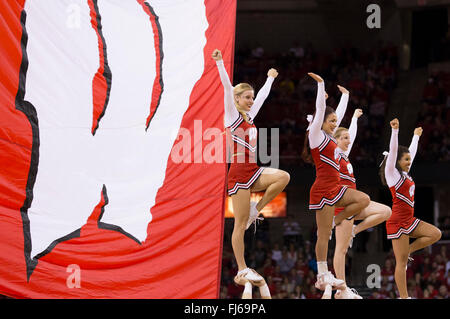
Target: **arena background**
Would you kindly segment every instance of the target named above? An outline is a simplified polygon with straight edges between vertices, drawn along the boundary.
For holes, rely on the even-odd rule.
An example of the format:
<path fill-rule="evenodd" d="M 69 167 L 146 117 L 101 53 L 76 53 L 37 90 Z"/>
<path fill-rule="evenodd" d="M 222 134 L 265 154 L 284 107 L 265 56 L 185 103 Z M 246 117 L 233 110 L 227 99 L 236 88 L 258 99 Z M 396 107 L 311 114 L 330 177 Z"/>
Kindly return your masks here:
<path fill-rule="evenodd" d="M 340 97 L 336 84 L 342 85 L 350 91 L 350 100 L 342 126 L 348 127 L 355 108 L 362 108 L 364 113 L 358 122 L 358 134 L 350 156 L 355 172 L 358 188 L 370 195 L 373 200 L 391 205 L 391 196 L 387 187 L 382 187 L 378 174 L 383 151 L 388 149 L 389 121 L 397 116 L 400 122 L 399 144 L 409 146 L 415 127 L 422 126 L 424 130 L 411 172 L 416 184 L 415 216 L 439 227 L 443 231 L 442 239 L 430 248 L 416 253 L 407 273 L 409 294 L 414 298 L 448 298 L 449 281 L 450 211 L 450 1 L 428 0 L 343 1 L 317 0 L 258 1 L 239 0 L 237 7 L 234 76 L 233 83 L 248 82 L 258 88 L 263 85 L 268 68 L 275 67 L 279 72 L 270 95 L 255 121 L 257 128 L 279 128 L 280 141 L 279 145 L 280 167 L 290 173 L 291 179 L 287 189 L 287 218 L 267 218 L 254 230 L 253 225 L 246 233 L 246 262 L 266 278 L 273 298 L 320 298 L 321 294 L 314 287 L 316 269 L 314 257 L 315 229 L 315 216 L 307 210 L 309 189 L 314 179 L 314 168 L 300 159 L 307 124 L 306 115 L 314 111 L 315 84 L 305 73 L 312 72 L 319 74 L 324 78 L 328 95 L 327 105 L 336 107 Z M 393 277 L 395 263 L 384 223 L 358 235 L 347 257 L 347 281 L 365 298 L 397 298 L 397 294 Z M 243 288 L 234 284 L 232 279 L 237 270 L 231 247 L 232 219 L 227 219 L 225 223 L 221 289 L 220 298 L 240 298 Z M 380 9 L 380 28 L 369 28 L 367 23 L 372 12 L 367 7 L 376 3 Z M 381 272 L 379 285 L 371 288 L 366 284 L 373 279 L 374 265 L 378 265 Z M 332 265 L 334 235 L 329 247 L 329 265 Z M 294 259 L 294 263 L 288 262 L 288 258 Z"/>
<path fill-rule="evenodd" d="M 292 177 L 287 188 L 287 218 L 267 218 L 254 230 L 253 225 L 246 234 L 246 258 L 248 265 L 264 275 L 275 299 L 320 298 L 321 294 L 313 287 L 316 272 L 314 259 L 315 223 L 314 214 L 307 210 L 309 189 L 314 179 L 314 168 L 304 163 L 300 158 L 307 123 L 306 116 L 314 109 L 315 85 L 305 74 L 311 71 L 324 76 L 329 96 L 328 104 L 335 107 L 340 95 L 335 85 L 342 85 L 350 90 L 350 101 L 342 125 L 348 127 L 354 108 L 361 107 L 365 115 L 358 121 L 358 135 L 350 157 L 354 167 L 359 189 L 368 193 L 372 199 L 390 205 L 391 201 L 389 190 L 381 185 L 378 175 L 378 166 L 388 145 L 390 119 L 397 117 L 400 121 L 400 144 L 409 145 L 414 127 L 422 126 L 424 130 L 411 174 L 416 182 L 416 216 L 439 227 L 443 234 L 442 239 L 430 249 L 416 253 L 408 271 L 410 295 L 414 298 L 448 298 L 449 281 L 450 223 L 450 0 L 387 0 L 383 1 L 345 0 L 237 0 L 233 83 L 248 82 L 259 88 L 263 84 L 268 69 L 273 67 L 280 71 L 268 99 L 254 122 L 258 128 L 278 128 L 280 133 L 279 151 L 281 168 L 289 172 Z M 348 254 L 348 283 L 365 298 L 397 298 L 393 279 L 393 256 L 384 223 L 357 236 Z M 233 219 L 227 217 L 225 221 L 220 298 L 227 299 L 240 298 L 243 287 L 236 286 L 232 280 L 237 270 L 230 244 Z M 366 19 L 372 14 L 366 10 L 370 4 L 380 5 L 381 28 L 369 29 Z M 367 280 L 374 270 L 368 271 L 368 265 L 379 265 L 381 272 L 380 288 L 368 288 Z M 284 255 L 297 255 L 294 271 L 277 269 L 277 260 Z M 333 254 L 334 238 L 330 243 L 329 258 Z M 259 291 L 255 288 L 253 297 L 258 298 Z"/>

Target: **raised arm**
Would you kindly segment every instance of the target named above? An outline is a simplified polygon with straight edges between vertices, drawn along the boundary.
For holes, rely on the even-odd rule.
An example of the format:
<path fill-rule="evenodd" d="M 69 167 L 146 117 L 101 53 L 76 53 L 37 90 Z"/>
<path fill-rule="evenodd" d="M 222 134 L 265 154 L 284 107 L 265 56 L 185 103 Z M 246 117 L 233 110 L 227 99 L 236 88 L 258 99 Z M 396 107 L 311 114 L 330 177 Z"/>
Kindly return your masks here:
<path fill-rule="evenodd" d="M 423 131 L 421 127 L 417 127 L 419 128 L 415 128 L 413 137 L 410 145 L 409 148 L 411 159 L 411 168 L 417 152 L 419 139 L 422 134 Z"/>
<path fill-rule="evenodd" d="M 239 113 L 236 108 L 234 104 L 233 87 L 231 83 L 227 72 L 226 71 L 223 61 L 222 56 L 220 51 L 216 49 L 213 53 L 212 57 L 216 62 L 222 84 L 224 88 L 224 124 L 226 128 L 230 126 L 239 118 Z"/>
<path fill-rule="evenodd" d="M 392 129 L 391 134 L 389 149 L 389 153 L 386 160 L 385 175 L 386 181 L 389 187 L 391 187 L 395 185 L 401 177 L 400 174 L 396 168 L 397 155 L 398 147 L 398 141 L 399 123 L 398 119 L 393 119 L 390 123 Z"/>
<path fill-rule="evenodd" d="M 351 123 L 349 127 L 350 143 L 346 152 L 345 153 L 348 157 L 349 155 L 353 145 L 356 138 L 357 132 L 357 121 L 358 119 L 363 113 L 361 109 L 356 109 L 352 118 Z"/>
<path fill-rule="evenodd" d="M 254 101 L 254 103 L 251 108 L 248 114 L 252 119 L 254 119 L 268 96 L 270 92 L 271 87 L 274 80 L 278 75 L 278 71 L 272 68 L 268 71 L 267 76 L 268 76 L 266 81 L 262 88 L 259 90 Z"/>
<path fill-rule="evenodd" d="M 337 120 L 337 124 L 336 129 L 338 128 L 341 122 L 344 117 L 347 107 L 349 99 L 349 91 L 345 88 L 341 86 L 338 85 L 338 87 L 342 94 L 341 97 L 340 101 L 336 109 Z"/>
<path fill-rule="evenodd" d="M 316 109 L 314 118 L 310 126 L 308 135 L 310 147 L 312 149 L 317 147 L 323 142 L 324 134 L 321 129 L 323 124 L 326 107 L 325 100 L 325 87 L 323 79 L 319 76 L 313 73 L 307 73 L 317 81 L 318 88 L 317 92 L 316 103 Z"/>

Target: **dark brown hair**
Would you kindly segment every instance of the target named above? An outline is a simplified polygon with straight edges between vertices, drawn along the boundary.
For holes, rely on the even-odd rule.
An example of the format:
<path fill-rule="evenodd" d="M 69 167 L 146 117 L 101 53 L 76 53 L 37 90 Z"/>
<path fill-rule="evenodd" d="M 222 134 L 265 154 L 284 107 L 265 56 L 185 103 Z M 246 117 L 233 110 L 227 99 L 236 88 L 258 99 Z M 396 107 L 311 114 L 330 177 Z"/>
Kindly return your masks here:
<path fill-rule="evenodd" d="M 307 131 L 305 135 L 305 136 L 302 153 L 301 154 L 301 158 L 302 158 L 304 162 L 315 165 L 314 164 L 309 145 L 309 141 L 308 136 L 309 132 Z M 325 122 L 327 118 L 330 114 L 335 113 L 335 111 L 332 107 L 328 106 L 327 105 L 324 116 L 324 121 L 322 122 Z M 312 122 L 314 119 L 315 115 L 316 114 L 314 114 Z"/>
<path fill-rule="evenodd" d="M 398 170 L 401 175 L 402 173 L 402 171 L 398 163 L 399 161 L 405 153 L 410 153 L 409 149 L 407 147 L 400 145 L 398 147 L 397 153 L 397 157 L 395 165 L 396 169 Z M 384 157 L 382 164 L 379 170 L 379 174 L 381 179 L 381 181 L 384 186 L 388 186 L 387 183 L 385 176 L 385 171 L 386 161 L 387 157 Z"/>

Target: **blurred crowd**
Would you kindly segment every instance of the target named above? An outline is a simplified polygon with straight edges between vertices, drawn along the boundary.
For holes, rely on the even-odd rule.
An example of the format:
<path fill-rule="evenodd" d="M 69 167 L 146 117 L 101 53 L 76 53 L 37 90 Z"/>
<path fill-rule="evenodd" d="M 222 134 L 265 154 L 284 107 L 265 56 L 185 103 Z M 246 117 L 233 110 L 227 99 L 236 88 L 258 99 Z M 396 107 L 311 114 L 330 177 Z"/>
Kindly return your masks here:
<path fill-rule="evenodd" d="M 260 128 L 279 128 L 280 140 L 280 164 L 305 165 L 300 158 L 307 126 L 306 115 L 314 113 L 317 85 L 306 73 L 311 72 L 317 73 L 324 78 L 328 95 L 327 105 L 337 108 L 341 95 L 336 85 L 342 85 L 350 91 L 350 98 L 346 114 L 341 125 L 348 127 L 355 108 L 363 108 L 364 115 L 358 122 L 358 134 L 356 142 L 352 149 L 352 161 L 362 166 L 373 166 L 381 153 L 381 133 L 384 126 L 385 114 L 392 90 L 396 87 L 397 82 L 398 58 L 396 46 L 381 44 L 369 51 L 364 51 L 350 47 L 341 47 L 329 53 L 318 53 L 311 44 L 304 46 L 294 44 L 288 51 L 277 54 L 267 54 L 262 47 L 238 50 L 235 55 L 234 83 L 245 82 L 252 84 L 257 92 L 266 79 L 269 68 L 274 67 L 279 71 L 279 75 L 265 104 L 255 120 L 256 126 Z"/>
<path fill-rule="evenodd" d="M 263 238 L 256 238 L 252 243 L 246 242 L 246 247 L 254 247 L 251 249 L 246 249 L 246 260 L 247 266 L 254 269 L 264 277 L 271 293 L 273 299 L 320 299 L 322 294 L 314 285 L 317 271 L 315 259 L 314 248 L 309 240 L 304 241 L 301 236 L 289 236 L 292 240 L 285 239 L 283 243 L 276 243 L 269 245 L 267 240 Z M 244 288 L 234 283 L 233 279 L 237 272 L 237 267 L 231 246 L 230 241 L 225 241 L 223 249 L 222 272 L 220 296 L 221 299 L 240 299 Z M 260 298 L 259 291 L 255 286 L 253 292 L 253 298 Z M 258 232 L 262 231 L 258 228 Z"/>
<path fill-rule="evenodd" d="M 450 240 L 450 216 L 444 216 L 442 219 L 441 223 L 439 224 L 439 228 L 442 232 L 442 240 Z"/>
<path fill-rule="evenodd" d="M 407 272 L 408 295 L 414 299 L 449 299 L 450 279 L 449 275 L 450 267 L 450 260 L 448 256 L 449 244 L 446 245 L 436 245 L 429 249 L 424 249 L 412 255 L 413 259 L 408 265 Z M 381 288 L 374 291 L 369 299 L 388 299 L 397 298 L 394 276 L 395 266 L 395 258 L 392 250 L 386 258 L 384 266 L 381 272 Z"/>
<path fill-rule="evenodd" d="M 276 242 L 271 243 L 268 237 L 268 230 L 261 226 L 256 234 L 246 234 L 246 250 L 245 255 L 247 266 L 254 269 L 265 278 L 273 299 L 321 299 L 323 292 L 315 288 L 314 284 L 316 280 L 317 270 L 314 249 L 315 238 L 303 238 L 302 232 L 298 225 L 295 221 L 289 219 L 285 221 L 283 238 Z M 450 268 L 449 252 L 450 244 L 432 245 L 433 252 L 429 249 L 424 249 L 411 255 L 414 259 L 408 266 L 407 275 L 409 294 L 412 298 L 449 298 L 448 293 L 450 286 L 449 272 Z M 234 283 L 233 279 L 238 270 L 232 250 L 229 236 L 226 233 L 223 249 L 222 272 L 220 295 L 220 299 L 238 299 L 242 297 L 243 287 Z M 380 265 L 381 269 L 380 288 L 371 290 L 364 287 L 368 294 L 363 298 L 376 299 L 394 299 L 398 297 L 394 280 L 395 260 L 392 249 L 387 255 L 384 265 Z M 351 279 L 352 267 L 352 253 L 348 253 L 346 260 L 346 272 L 347 280 Z M 328 269 L 334 273 L 332 258 L 334 251 L 334 244 L 330 241 L 328 257 Z M 358 241 L 363 240 L 358 235 L 351 250 L 358 251 Z M 253 298 L 260 298 L 258 289 L 254 286 L 253 293 Z M 310 234 L 315 234 L 314 229 Z"/>
<path fill-rule="evenodd" d="M 420 155 L 419 160 L 428 161 L 450 161 L 450 72 L 430 72 L 427 83 L 423 89 L 422 102 L 422 108 L 418 117 L 418 126 L 422 126 L 423 130 L 422 141 L 427 147 L 418 149 Z"/>

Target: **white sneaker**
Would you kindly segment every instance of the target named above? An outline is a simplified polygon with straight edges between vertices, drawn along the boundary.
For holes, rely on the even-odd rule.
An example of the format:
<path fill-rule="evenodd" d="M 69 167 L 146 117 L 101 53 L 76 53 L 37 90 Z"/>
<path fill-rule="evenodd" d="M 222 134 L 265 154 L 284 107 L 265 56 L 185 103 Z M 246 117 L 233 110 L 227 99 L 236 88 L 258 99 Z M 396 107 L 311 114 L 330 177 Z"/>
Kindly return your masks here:
<path fill-rule="evenodd" d="M 263 280 L 264 280 L 262 276 L 252 269 L 248 268 L 245 268 L 237 273 L 237 276 L 241 276 L 251 282 L 259 282 Z"/>
<path fill-rule="evenodd" d="M 408 256 L 408 260 L 405 268 L 407 271 L 408 267 L 408 263 L 413 262 L 411 261 L 415 261 L 414 260 L 412 257 Z"/>
<path fill-rule="evenodd" d="M 320 274 L 317 275 L 317 280 L 315 284 L 315 287 L 320 290 L 324 291 L 327 285 L 331 285 L 334 289 L 338 289 L 346 284 L 343 280 L 337 279 L 334 276 L 330 271 Z"/>
<path fill-rule="evenodd" d="M 336 299 L 363 299 L 357 292 L 355 289 L 347 287 L 345 290 L 337 290 L 334 297 Z"/>
<path fill-rule="evenodd" d="M 248 220 L 246 228 L 246 230 L 249 228 L 252 223 L 255 223 L 255 233 L 256 231 L 256 221 L 258 220 L 262 220 L 265 218 L 257 216 L 260 214 L 256 208 L 257 202 L 250 202 L 250 211 Z"/>

